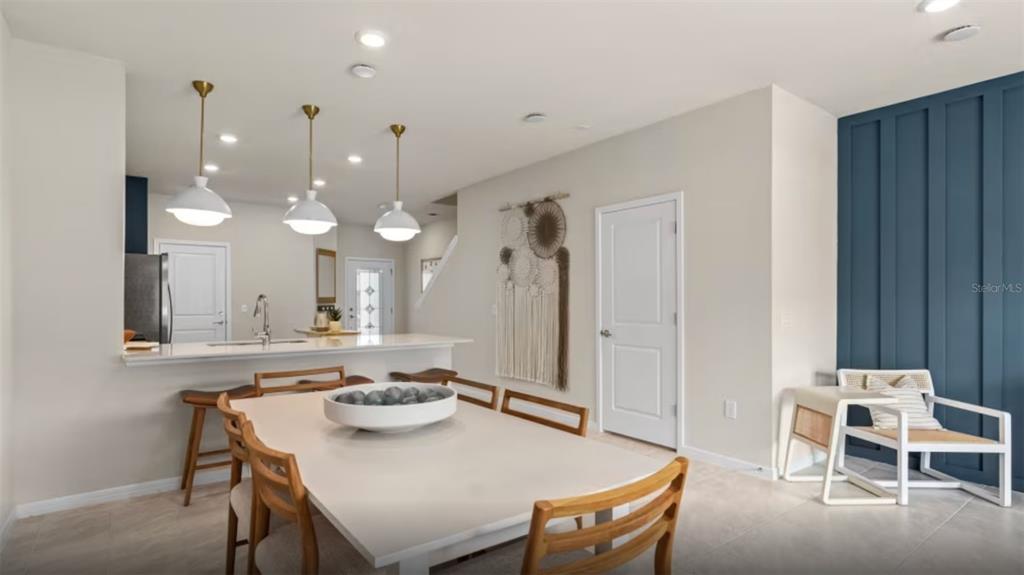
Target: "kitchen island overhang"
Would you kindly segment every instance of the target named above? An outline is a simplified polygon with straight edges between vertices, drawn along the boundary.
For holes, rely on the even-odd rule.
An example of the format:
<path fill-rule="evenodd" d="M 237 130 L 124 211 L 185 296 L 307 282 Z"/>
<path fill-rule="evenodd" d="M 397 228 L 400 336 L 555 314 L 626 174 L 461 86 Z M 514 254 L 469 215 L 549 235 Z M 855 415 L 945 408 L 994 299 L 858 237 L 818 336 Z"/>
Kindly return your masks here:
<path fill-rule="evenodd" d="M 270 359 L 313 358 L 329 361 L 335 356 L 387 353 L 436 349 L 450 349 L 457 344 L 472 343 L 471 339 L 439 335 L 413 333 L 409 334 L 365 335 L 348 335 L 305 339 L 289 338 L 265 345 L 258 341 L 232 342 L 195 342 L 162 344 L 157 350 L 125 351 L 122 355 L 122 362 L 129 367 L 154 366 L 158 365 Z"/>

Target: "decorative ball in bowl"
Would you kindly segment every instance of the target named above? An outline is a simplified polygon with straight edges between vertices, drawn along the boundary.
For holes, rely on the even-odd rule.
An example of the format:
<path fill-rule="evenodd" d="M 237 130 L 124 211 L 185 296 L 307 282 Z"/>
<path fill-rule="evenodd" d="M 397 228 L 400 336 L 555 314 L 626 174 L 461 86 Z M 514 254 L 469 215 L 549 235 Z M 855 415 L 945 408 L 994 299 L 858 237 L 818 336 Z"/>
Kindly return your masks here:
<path fill-rule="evenodd" d="M 370 431 L 383 432 L 403 432 L 444 420 L 456 412 L 457 395 L 455 391 L 443 385 L 400 382 L 379 382 L 368 384 L 348 386 L 324 396 L 324 412 L 326 417 L 333 422 Z"/>

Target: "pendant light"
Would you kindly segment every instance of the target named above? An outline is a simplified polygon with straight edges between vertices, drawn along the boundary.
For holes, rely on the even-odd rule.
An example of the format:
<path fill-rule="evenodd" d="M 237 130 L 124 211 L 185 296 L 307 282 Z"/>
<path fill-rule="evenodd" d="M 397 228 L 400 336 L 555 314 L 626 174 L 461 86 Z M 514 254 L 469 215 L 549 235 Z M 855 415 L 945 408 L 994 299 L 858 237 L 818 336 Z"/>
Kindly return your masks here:
<path fill-rule="evenodd" d="M 421 231 L 420 226 L 412 215 L 402 209 L 403 203 L 400 199 L 399 177 L 400 163 L 400 138 L 407 128 L 402 124 L 394 124 L 389 127 L 396 139 L 396 199 L 393 203 L 393 208 L 381 216 L 375 224 L 374 231 L 379 234 L 386 240 L 399 242 L 410 240 Z"/>
<path fill-rule="evenodd" d="M 183 223 L 196 226 L 215 226 L 219 224 L 226 218 L 232 218 L 232 213 L 230 207 L 221 197 L 207 187 L 208 178 L 203 176 L 204 156 L 205 102 L 206 96 L 215 89 L 213 84 L 205 81 L 195 80 L 192 84 L 195 90 L 200 94 L 201 102 L 199 152 L 198 175 L 194 177 L 194 182 L 192 186 L 176 194 L 168 203 L 165 209 Z"/>
<path fill-rule="evenodd" d="M 305 198 L 294 204 L 285 214 L 283 222 L 291 227 L 297 233 L 308 235 L 320 235 L 326 233 L 338 224 L 336 218 L 327 206 L 315 199 L 317 194 L 313 184 L 313 120 L 320 110 L 317 106 L 308 104 L 301 107 L 309 119 L 309 161 L 308 186 Z"/>

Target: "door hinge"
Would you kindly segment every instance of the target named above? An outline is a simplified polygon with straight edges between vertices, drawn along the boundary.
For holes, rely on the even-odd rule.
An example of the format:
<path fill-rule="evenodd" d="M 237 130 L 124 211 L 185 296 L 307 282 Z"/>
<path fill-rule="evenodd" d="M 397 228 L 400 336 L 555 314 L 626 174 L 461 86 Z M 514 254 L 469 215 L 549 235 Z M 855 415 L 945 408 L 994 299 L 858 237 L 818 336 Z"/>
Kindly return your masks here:
<path fill-rule="evenodd" d="M 672 224 L 672 230 L 673 234 L 677 234 L 678 232 L 678 225 L 677 221 L 673 221 Z"/>
<path fill-rule="evenodd" d="M 678 325 L 678 316 L 677 312 L 673 312 L 673 325 Z"/>
<path fill-rule="evenodd" d="M 673 415 L 676 417 L 678 417 L 678 404 L 673 404 Z"/>

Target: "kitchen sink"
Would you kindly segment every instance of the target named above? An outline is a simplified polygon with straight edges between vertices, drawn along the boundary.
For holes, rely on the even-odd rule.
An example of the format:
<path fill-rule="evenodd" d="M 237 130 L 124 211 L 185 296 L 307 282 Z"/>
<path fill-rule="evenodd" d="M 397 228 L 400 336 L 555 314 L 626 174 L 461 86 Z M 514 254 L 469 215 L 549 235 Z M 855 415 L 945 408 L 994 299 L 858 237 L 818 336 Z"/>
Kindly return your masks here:
<path fill-rule="evenodd" d="M 213 347 L 232 346 L 255 345 L 261 345 L 264 343 L 259 340 L 243 340 L 241 341 L 236 341 L 214 342 L 207 343 L 207 345 Z M 286 344 L 306 343 L 306 340 L 302 339 L 290 339 L 288 340 L 272 340 L 269 345 Z"/>

